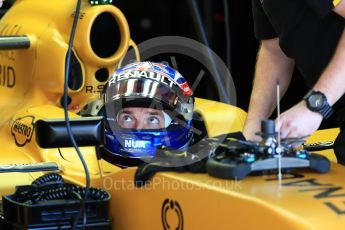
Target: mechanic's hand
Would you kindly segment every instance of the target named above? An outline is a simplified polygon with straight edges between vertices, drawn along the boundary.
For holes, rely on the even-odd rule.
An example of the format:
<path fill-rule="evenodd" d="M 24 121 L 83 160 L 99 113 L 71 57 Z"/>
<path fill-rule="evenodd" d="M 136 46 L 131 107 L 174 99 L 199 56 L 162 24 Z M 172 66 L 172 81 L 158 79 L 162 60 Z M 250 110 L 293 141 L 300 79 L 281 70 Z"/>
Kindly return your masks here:
<path fill-rule="evenodd" d="M 253 122 L 247 121 L 244 128 L 242 132 L 246 140 L 257 141 L 261 141 L 262 138 L 258 135 L 254 134 L 261 130 L 261 122 L 260 120 L 258 121 L 251 121 Z"/>
<path fill-rule="evenodd" d="M 305 138 L 315 132 L 319 127 L 321 123 L 323 118 L 321 114 L 314 112 L 310 111 L 307 107 L 305 101 L 302 101 L 297 104 L 288 110 L 281 114 L 280 120 L 276 119 L 276 129 L 278 133 L 280 130 L 280 138 Z"/>

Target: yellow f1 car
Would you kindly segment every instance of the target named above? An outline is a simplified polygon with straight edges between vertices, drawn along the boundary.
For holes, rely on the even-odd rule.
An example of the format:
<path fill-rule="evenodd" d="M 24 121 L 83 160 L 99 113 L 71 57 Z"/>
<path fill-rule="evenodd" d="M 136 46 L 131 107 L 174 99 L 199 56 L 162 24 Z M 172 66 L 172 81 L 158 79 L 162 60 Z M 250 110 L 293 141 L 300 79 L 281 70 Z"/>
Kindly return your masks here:
<path fill-rule="evenodd" d="M 329 150 L 321 152 L 332 161 L 330 171 L 324 175 L 306 170 L 284 174 L 280 183 L 275 174 L 248 176 L 242 181 L 218 179 L 203 173 L 162 172 L 154 176 L 149 183 L 141 187 L 136 187 L 133 180 L 137 167 L 122 169 L 103 160 L 97 159 L 95 146 L 80 148 L 89 168 L 92 186 L 102 188 L 111 194 L 109 216 L 112 229 L 268 229 L 341 229 L 345 227 L 345 168 L 337 164 L 333 152 Z M 63 91 L 65 60 L 76 1 L 59 0 L 18 0 L 0 21 L 0 107 L 0 146 L 2 152 L 0 156 L 0 194 L 4 196 L 13 193 L 17 185 L 28 185 L 45 172 L 15 172 L 14 168 L 36 165 L 43 170 L 47 170 L 45 163 L 53 163 L 59 167 L 53 168 L 67 181 L 80 185 L 85 185 L 85 175 L 79 159 L 73 148 L 58 146 L 46 149 L 39 147 L 35 134 L 36 125 L 39 120 L 51 121 L 64 119 L 64 112 L 61 104 Z M 69 115 L 71 119 L 80 119 L 78 113 L 84 106 L 98 98 L 109 76 L 126 53 L 129 46 L 133 45 L 126 20 L 120 10 L 111 5 L 92 6 L 83 0 L 72 55 L 72 68 L 69 83 Z M 195 110 L 203 119 L 209 137 L 242 130 L 246 113 L 240 109 L 227 104 L 196 98 Z M 308 141 L 313 142 L 333 140 L 337 133 L 337 129 L 317 131 Z"/>

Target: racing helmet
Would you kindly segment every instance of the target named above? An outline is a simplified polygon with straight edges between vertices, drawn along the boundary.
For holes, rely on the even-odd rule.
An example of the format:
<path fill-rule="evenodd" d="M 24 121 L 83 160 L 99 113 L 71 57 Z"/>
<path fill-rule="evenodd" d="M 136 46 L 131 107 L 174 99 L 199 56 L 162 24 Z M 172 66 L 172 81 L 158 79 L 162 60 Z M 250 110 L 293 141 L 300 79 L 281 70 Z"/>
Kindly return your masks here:
<path fill-rule="evenodd" d="M 116 70 L 110 78 L 105 87 L 105 91 L 103 95 L 104 102 L 105 134 L 105 141 L 104 148 L 106 155 L 101 157 L 114 164 L 127 166 L 136 165 L 140 162 L 155 158 L 159 149 L 166 148 L 176 150 L 186 150 L 193 137 L 192 126 L 192 122 L 194 102 L 193 93 L 187 82 L 179 72 L 163 63 L 145 62 L 135 62 L 127 65 Z M 121 124 L 123 117 L 123 111 L 130 108 L 138 109 L 145 108 L 159 112 L 163 117 L 161 123 L 165 124 L 160 127 L 148 128 L 128 127 Z"/>

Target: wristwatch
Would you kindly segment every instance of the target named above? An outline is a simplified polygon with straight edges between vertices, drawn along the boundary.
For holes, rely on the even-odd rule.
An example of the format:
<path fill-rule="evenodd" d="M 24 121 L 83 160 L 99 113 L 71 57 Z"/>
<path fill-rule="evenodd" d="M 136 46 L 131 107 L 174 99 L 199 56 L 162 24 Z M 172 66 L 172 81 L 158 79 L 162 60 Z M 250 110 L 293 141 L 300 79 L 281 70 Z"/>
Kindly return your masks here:
<path fill-rule="evenodd" d="M 322 92 L 318 91 L 309 90 L 308 92 L 303 98 L 306 102 L 306 104 L 309 110 L 320 113 L 323 117 L 325 119 L 329 118 L 333 111 L 332 107 L 329 104 L 326 97 Z"/>

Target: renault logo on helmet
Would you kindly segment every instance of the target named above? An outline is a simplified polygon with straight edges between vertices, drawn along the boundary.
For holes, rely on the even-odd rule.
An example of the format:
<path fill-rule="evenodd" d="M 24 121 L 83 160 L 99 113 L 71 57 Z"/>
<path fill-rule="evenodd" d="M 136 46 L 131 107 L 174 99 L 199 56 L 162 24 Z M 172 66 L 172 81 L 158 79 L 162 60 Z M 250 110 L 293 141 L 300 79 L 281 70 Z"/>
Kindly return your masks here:
<path fill-rule="evenodd" d="M 130 71 L 119 74 L 114 74 L 110 80 L 109 78 L 108 86 L 110 86 L 118 81 L 125 80 L 131 78 L 145 78 L 157 81 L 169 86 L 170 87 L 171 87 L 177 84 L 168 77 L 163 74 L 162 74 L 155 72 L 141 71 L 137 70 L 135 71 Z"/>

